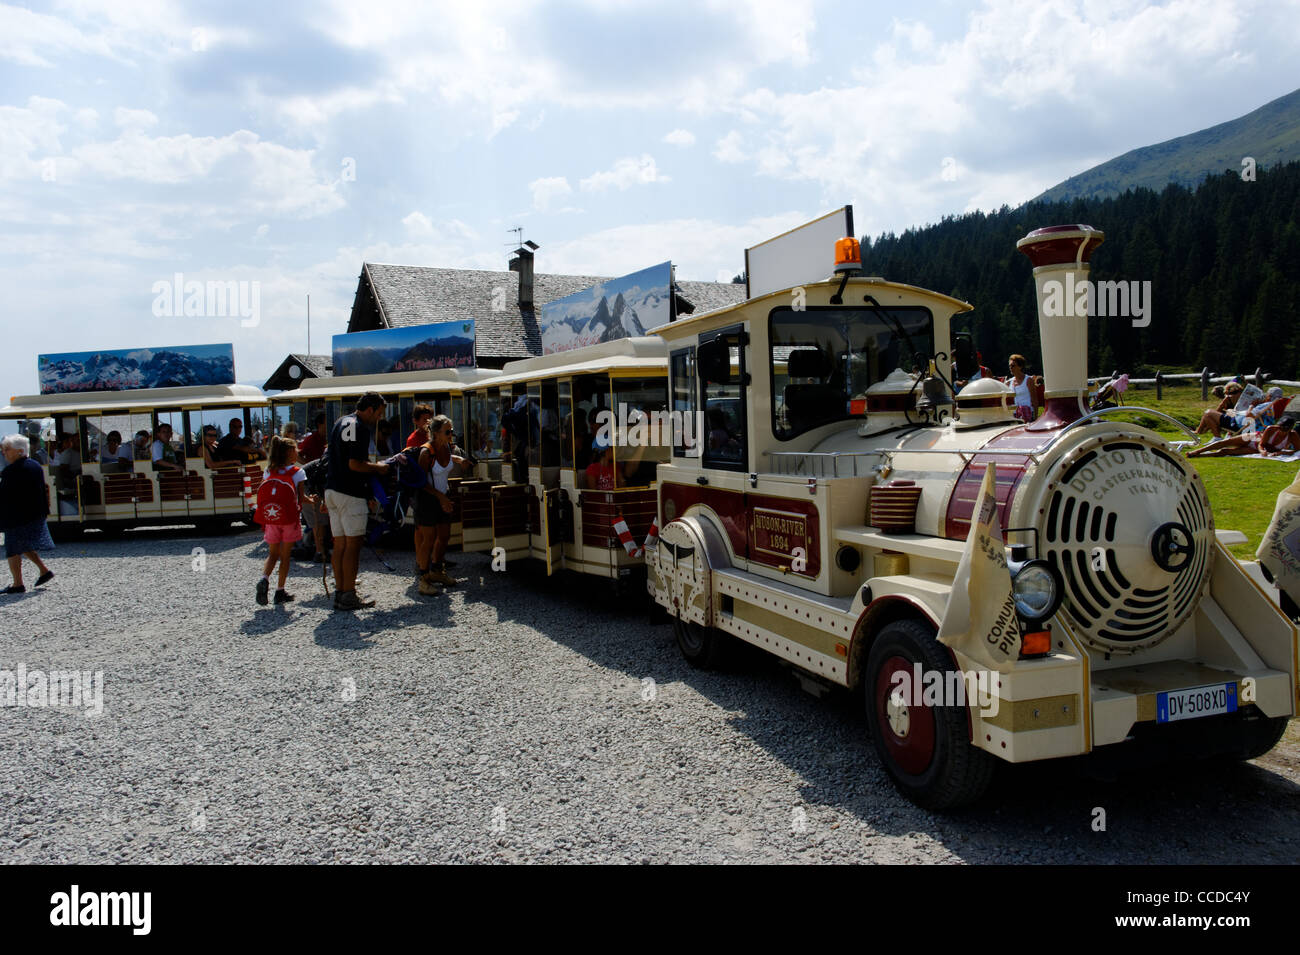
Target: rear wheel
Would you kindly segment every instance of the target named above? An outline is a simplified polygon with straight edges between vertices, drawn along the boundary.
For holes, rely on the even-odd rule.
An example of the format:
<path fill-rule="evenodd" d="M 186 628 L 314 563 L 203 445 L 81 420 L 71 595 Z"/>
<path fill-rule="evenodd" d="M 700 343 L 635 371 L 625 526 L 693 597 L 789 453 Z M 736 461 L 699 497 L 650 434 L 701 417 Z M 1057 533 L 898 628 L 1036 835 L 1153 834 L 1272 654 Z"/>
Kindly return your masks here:
<path fill-rule="evenodd" d="M 925 705 L 921 686 L 913 686 L 916 674 L 936 672 L 942 675 L 956 669 L 945 648 L 938 643 L 932 628 L 916 620 L 899 620 L 885 626 L 876 637 L 868 656 L 864 685 L 866 714 L 875 749 L 898 790 L 913 802 L 927 809 L 940 810 L 956 808 L 977 800 L 990 785 L 995 767 L 994 757 L 970 744 L 967 713 L 965 705 Z M 915 690 L 911 693 L 896 692 L 901 686 Z M 906 674 L 905 683 L 896 674 Z"/>
<path fill-rule="evenodd" d="M 674 632 L 679 649 L 689 664 L 697 668 L 704 669 L 716 669 L 725 662 L 732 638 L 716 629 L 678 618 L 673 618 Z"/>

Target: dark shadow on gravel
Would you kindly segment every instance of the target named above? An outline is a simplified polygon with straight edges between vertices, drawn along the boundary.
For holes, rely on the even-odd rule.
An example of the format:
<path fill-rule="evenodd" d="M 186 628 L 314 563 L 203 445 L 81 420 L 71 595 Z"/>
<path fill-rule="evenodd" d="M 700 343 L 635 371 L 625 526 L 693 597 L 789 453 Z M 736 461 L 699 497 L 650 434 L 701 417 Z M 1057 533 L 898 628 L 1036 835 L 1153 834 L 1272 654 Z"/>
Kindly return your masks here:
<path fill-rule="evenodd" d="M 80 538 L 57 541 L 50 558 L 55 561 L 68 559 L 129 557 L 171 557 L 176 555 L 175 545 L 183 542 L 190 543 L 190 549 L 201 546 L 208 556 L 246 549 L 252 545 L 259 546 L 264 554 L 266 549 L 260 531 L 215 536 L 199 534 L 191 528 L 155 528 L 125 532 L 122 536 L 109 538 L 94 532 L 88 532 Z M 159 546 L 151 547 L 156 542 Z"/>
<path fill-rule="evenodd" d="M 850 813 L 885 835 L 927 834 L 967 862 L 1150 863 L 1293 863 L 1300 854 L 1300 787 L 1283 775 L 1258 764 L 1204 761 L 1117 772 L 1092 756 L 1017 765 L 1001 764 L 993 787 L 979 803 L 949 815 L 922 811 L 898 794 L 878 761 L 868 735 L 860 697 L 840 690 L 820 700 L 801 690 L 794 676 L 772 656 L 742 644 L 726 669 L 707 673 L 690 667 L 679 654 L 669 625 L 649 627 L 650 601 L 639 592 L 619 597 L 605 582 L 563 573 L 548 578 L 539 565 L 514 567 L 508 574 L 494 574 L 467 554 L 464 585 L 468 599 L 492 602 L 502 620 L 534 626 L 551 640 L 636 681 L 650 675 L 661 685 L 682 682 L 730 714 L 728 723 L 806 780 L 801 791 L 807 805 Z M 588 611 L 587 626 L 560 629 L 547 623 L 576 601 Z M 1093 828 L 1102 818 L 1098 810 L 1105 810 L 1105 832 Z"/>
<path fill-rule="evenodd" d="M 251 619 L 244 621 L 239 628 L 240 632 L 248 636 L 264 636 L 272 633 L 295 621 L 296 615 L 292 609 L 298 606 L 300 601 L 296 600 L 291 604 L 256 608 Z"/>

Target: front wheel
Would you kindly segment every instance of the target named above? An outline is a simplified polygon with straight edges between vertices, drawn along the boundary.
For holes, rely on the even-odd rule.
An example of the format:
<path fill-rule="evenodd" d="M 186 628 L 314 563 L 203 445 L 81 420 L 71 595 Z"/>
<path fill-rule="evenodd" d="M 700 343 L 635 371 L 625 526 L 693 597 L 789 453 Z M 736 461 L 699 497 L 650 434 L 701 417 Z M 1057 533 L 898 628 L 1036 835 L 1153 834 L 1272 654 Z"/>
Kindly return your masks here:
<path fill-rule="evenodd" d="M 1252 760 L 1263 756 L 1274 748 L 1286 732 L 1290 718 L 1285 716 L 1272 718 L 1262 716 L 1245 724 L 1241 732 L 1240 745 L 1237 758 L 1244 760 Z"/>
<path fill-rule="evenodd" d="M 973 802 L 986 792 L 995 770 L 994 757 L 970 744 L 967 711 L 961 701 L 939 700 L 952 705 L 928 705 L 915 677 L 936 671 L 943 678 L 940 687 L 953 685 L 944 675 L 956 670 L 945 648 L 938 643 L 932 628 L 916 620 L 899 620 L 884 626 L 876 638 L 868 655 L 864 685 L 867 721 L 877 753 L 899 791 L 918 806 L 934 810 L 953 809 Z"/>
<path fill-rule="evenodd" d="M 673 621 L 674 632 L 679 649 L 689 664 L 700 669 L 717 669 L 726 661 L 731 641 L 730 637 L 714 628 L 707 627 L 675 617 Z"/>

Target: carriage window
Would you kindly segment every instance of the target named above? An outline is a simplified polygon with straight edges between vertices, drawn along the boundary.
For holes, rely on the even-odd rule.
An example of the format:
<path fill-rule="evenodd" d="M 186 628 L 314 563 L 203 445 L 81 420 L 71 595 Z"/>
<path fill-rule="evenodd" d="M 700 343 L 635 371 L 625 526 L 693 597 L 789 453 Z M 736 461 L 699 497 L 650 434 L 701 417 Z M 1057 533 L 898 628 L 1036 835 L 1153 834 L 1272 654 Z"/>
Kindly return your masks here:
<path fill-rule="evenodd" d="M 470 419 L 467 448 L 478 458 L 488 460 L 498 457 L 500 453 L 499 440 L 499 420 L 498 416 L 499 396 L 499 389 L 484 389 L 471 392 L 469 397 Z"/>
<path fill-rule="evenodd" d="M 241 439 L 244 435 L 242 429 L 242 416 L 237 406 L 215 407 L 210 406 L 190 413 L 190 427 L 197 432 L 200 437 L 206 432 L 214 433 L 218 443 L 229 433 L 231 419 L 241 419 Z M 242 458 L 223 448 L 221 453 L 215 454 L 214 462 L 222 462 L 243 463 Z M 192 456 L 202 460 L 203 456 L 202 448 L 198 447 Z M 231 444 L 227 441 L 227 450 Z"/>
<path fill-rule="evenodd" d="M 0 421 L 0 436 L 21 435 L 29 438 L 30 448 L 30 457 L 43 465 L 48 463 L 48 453 L 46 449 L 47 435 L 51 440 L 54 433 L 54 418 L 7 418 Z"/>
<path fill-rule="evenodd" d="M 625 486 L 645 486 L 655 480 L 658 462 L 669 461 L 673 429 L 668 410 L 667 380 L 662 377 L 649 378 L 617 378 L 613 380 L 614 408 L 617 418 L 614 433 L 614 460 L 618 484 Z"/>
<path fill-rule="evenodd" d="M 591 463 L 592 442 L 599 430 L 602 412 L 610 412 L 610 379 L 608 374 L 590 374 L 576 377 L 573 382 L 575 406 L 574 411 L 574 467 L 583 472 Z"/>
<path fill-rule="evenodd" d="M 91 436 L 91 456 L 85 460 L 98 462 L 102 474 L 128 471 L 132 469 L 132 440 L 131 417 L 125 414 L 93 415 L 84 420 L 84 431 Z"/>
<path fill-rule="evenodd" d="M 449 409 L 447 413 L 452 420 L 456 439 L 456 444 L 464 447 L 465 438 L 465 416 L 464 412 L 465 404 L 463 393 L 452 393 L 449 399 Z"/>
<path fill-rule="evenodd" d="M 149 460 L 155 461 L 155 468 L 160 467 L 158 461 L 184 467 L 184 446 L 185 424 L 183 413 L 179 410 L 156 410 L 154 414 L 153 442 L 162 441 L 159 458 L 155 458 L 151 451 Z"/>
<path fill-rule="evenodd" d="M 130 429 L 134 461 L 150 462 L 150 449 L 153 438 L 153 430 L 154 426 L 152 416 L 146 412 L 139 412 L 130 414 Z"/>
<path fill-rule="evenodd" d="M 703 460 L 705 466 L 729 470 L 744 470 L 746 465 L 745 390 L 744 333 L 737 328 L 720 333 L 700 343 L 697 352 L 697 372 L 700 382 L 704 413 Z"/>
<path fill-rule="evenodd" d="M 933 318 L 928 308 L 900 307 L 883 309 L 813 308 L 795 311 L 787 307 L 772 311 L 770 321 L 773 434 L 785 441 L 821 425 L 852 417 L 852 401 L 865 397 L 866 389 L 900 366 L 909 368 L 918 353 L 928 356 L 934 352 Z"/>
<path fill-rule="evenodd" d="M 539 382 L 533 382 L 527 387 L 529 418 L 529 436 L 528 459 L 530 466 L 541 467 L 540 453 L 542 424 L 541 403 L 541 387 Z"/>
<path fill-rule="evenodd" d="M 674 416 L 673 455 L 677 457 L 698 457 L 702 427 L 697 418 L 697 385 L 695 365 L 695 349 L 691 347 L 674 352 L 671 357 L 672 409 Z"/>
<path fill-rule="evenodd" d="M 539 418 L 540 440 L 540 461 L 542 467 L 552 468 L 560 465 L 560 416 L 557 384 L 554 380 L 542 382 L 540 392 L 540 413 Z"/>
<path fill-rule="evenodd" d="M 401 397 L 398 402 L 397 412 L 399 421 L 398 434 L 399 442 L 403 447 L 407 438 L 414 430 L 414 422 L 413 413 L 415 401 L 410 397 Z M 395 410 L 390 407 L 387 411 L 391 415 Z"/>
<path fill-rule="evenodd" d="M 102 434 L 98 426 L 100 416 L 96 414 L 89 416 L 81 415 L 79 424 L 80 444 L 80 454 L 82 462 L 91 462 L 97 459 L 97 452 L 102 440 Z"/>
<path fill-rule="evenodd" d="M 575 423 L 571 381 L 566 379 L 559 382 L 557 388 L 559 424 L 559 442 L 560 468 L 574 468 L 574 451 Z"/>

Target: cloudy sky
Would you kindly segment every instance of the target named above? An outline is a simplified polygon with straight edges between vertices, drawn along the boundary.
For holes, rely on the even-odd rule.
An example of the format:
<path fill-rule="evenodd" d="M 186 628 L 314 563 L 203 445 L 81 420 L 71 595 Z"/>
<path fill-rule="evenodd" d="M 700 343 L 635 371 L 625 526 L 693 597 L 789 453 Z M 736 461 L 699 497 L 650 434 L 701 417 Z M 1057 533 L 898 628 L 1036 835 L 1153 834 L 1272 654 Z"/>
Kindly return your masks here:
<path fill-rule="evenodd" d="M 618 275 L 671 258 L 683 279 L 727 279 L 743 267 L 743 248 L 844 203 L 853 203 L 859 233 L 898 231 L 954 213 L 1021 202 L 1072 174 L 1126 151 L 1234 118 L 1296 88 L 1300 2 L 1015 0 L 822 3 L 805 0 L 697 0 L 640 4 L 599 0 L 518 4 L 293 0 L 178 4 L 162 0 L 73 0 L 0 9 L 0 270 L 5 280 L 0 396 L 35 392 L 38 352 L 234 341 L 238 378 L 260 384 L 288 351 L 306 351 L 305 298 L 311 293 L 313 351 L 328 351 L 329 335 L 344 330 L 362 261 L 504 269 L 516 225 L 539 246 L 541 271 Z M 259 324 L 235 317 L 156 315 L 157 288 L 182 280 L 258 283 Z"/>

